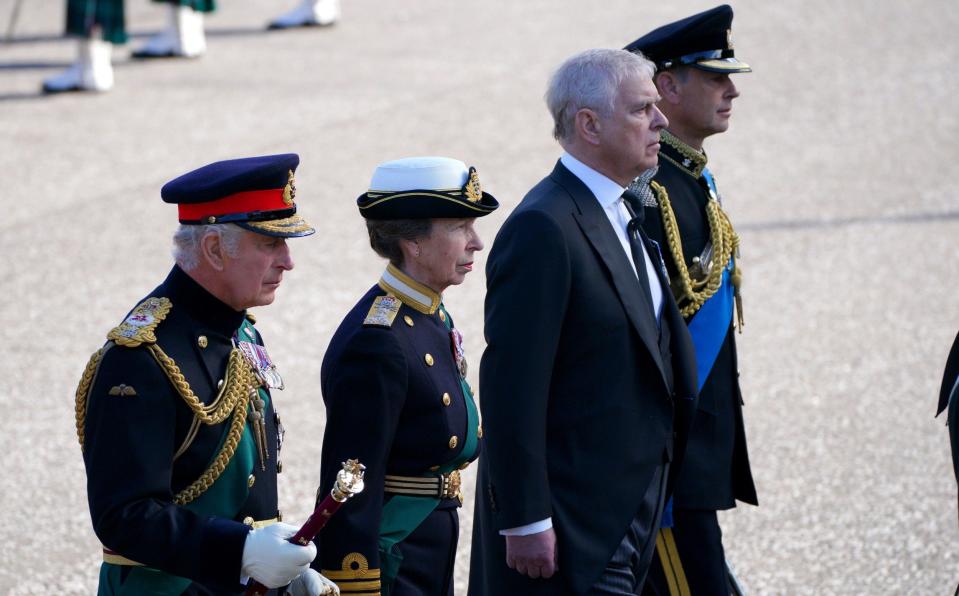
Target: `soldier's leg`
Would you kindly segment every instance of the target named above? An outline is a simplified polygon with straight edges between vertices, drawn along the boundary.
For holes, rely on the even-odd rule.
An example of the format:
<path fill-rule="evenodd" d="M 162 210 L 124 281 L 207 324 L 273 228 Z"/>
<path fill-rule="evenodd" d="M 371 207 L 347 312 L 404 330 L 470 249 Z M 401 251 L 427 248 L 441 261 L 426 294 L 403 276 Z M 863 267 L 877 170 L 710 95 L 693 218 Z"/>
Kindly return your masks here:
<path fill-rule="evenodd" d="M 302 0 L 295 8 L 279 16 L 268 24 L 269 29 L 282 29 L 306 26 L 326 26 L 334 24 L 340 17 L 340 0 Z"/>
<path fill-rule="evenodd" d="M 643 594 L 650 596 L 728 596 L 729 592 L 722 537 L 716 512 L 708 510 L 685 510 L 677 509 L 673 511 L 674 527 L 661 529 L 657 538 L 656 553 Z"/>
<path fill-rule="evenodd" d="M 205 53 L 206 46 L 203 14 L 212 12 L 216 9 L 214 0 L 154 0 L 158 3 L 168 5 L 168 21 L 164 29 L 149 39 L 144 46 L 133 52 L 133 57 L 140 58 L 197 57 Z"/>
<path fill-rule="evenodd" d="M 114 43 L 125 43 L 127 39 L 125 24 L 123 0 L 68 0 L 66 14 L 66 34 L 77 37 L 77 59 L 64 71 L 43 81 L 43 90 L 48 93 L 55 93 L 69 91 L 106 91 L 113 87 L 112 48 Z"/>

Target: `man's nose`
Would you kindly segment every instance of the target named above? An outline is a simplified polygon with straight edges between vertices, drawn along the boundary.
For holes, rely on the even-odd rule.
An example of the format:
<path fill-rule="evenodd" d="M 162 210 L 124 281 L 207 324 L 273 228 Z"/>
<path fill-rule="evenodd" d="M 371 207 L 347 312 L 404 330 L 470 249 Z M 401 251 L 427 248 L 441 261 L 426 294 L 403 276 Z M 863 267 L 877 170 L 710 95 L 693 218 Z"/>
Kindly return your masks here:
<path fill-rule="evenodd" d="M 652 130 L 658 131 L 668 127 L 668 120 L 661 110 L 657 106 L 653 106 L 654 114 L 652 119 L 651 126 Z"/>
<path fill-rule="evenodd" d="M 730 77 L 728 88 L 726 94 L 725 92 L 725 97 L 733 99 L 739 96 L 740 94 L 737 88 Z"/>
<path fill-rule="evenodd" d="M 278 266 L 285 270 L 292 270 L 294 267 L 294 262 L 288 245 L 285 242 L 280 249 L 280 254 L 278 258 Z"/>

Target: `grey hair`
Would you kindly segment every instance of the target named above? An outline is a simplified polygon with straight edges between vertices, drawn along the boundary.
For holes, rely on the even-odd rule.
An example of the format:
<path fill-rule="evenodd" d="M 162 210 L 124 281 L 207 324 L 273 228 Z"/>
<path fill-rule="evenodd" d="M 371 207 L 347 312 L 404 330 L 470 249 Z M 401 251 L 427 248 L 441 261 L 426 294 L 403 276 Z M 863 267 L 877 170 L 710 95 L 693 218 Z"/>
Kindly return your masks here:
<path fill-rule="evenodd" d="M 240 238 L 245 230 L 234 224 L 186 225 L 180 224 L 173 236 L 173 248 L 172 252 L 175 262 L 185 271 L 190 271 L 196 268 L 199 262 L 199 248 L 202 239 L 209 234 L 218 234 L 225 253 L 234 258 L 238 255 Z"/>
<path fill-rule="evenodd" d="M 569 58 L 556 70 L 550 79 L 545 96 L 546 103 L 554 122 L 553 137 L 561 143 L 572 140 L 576 113 L 583 108 L 592 109 L 604 117 L 609 116 L 613 110 L 618 88 L 624 80 L 635 77 L 651 80 L 655 72 L 655 65 L 641 54 L 617 49 L 590 49 Z"/>
<path fill-rule="evenodd" d="M 432 219 L 399 219 L 397 220 L 366 220 L 366 224 L 371 247 L 378 255 L 389 260 L 394 266 L 399 267 L 403 265 L 403 254 L 400 248 L 400 240 L 412 241 L 429 236 L 432 230 Z"/>

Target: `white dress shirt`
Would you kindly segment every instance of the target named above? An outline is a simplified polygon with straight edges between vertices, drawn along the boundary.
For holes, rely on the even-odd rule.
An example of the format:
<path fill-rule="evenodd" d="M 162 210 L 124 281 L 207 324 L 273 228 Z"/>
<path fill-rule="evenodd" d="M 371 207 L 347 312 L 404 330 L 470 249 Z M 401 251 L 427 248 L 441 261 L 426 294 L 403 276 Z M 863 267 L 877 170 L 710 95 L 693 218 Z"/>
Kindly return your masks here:
<path fill-rule="evenodd" d="M 621 195 L 627 190 L 617 183 L 586 165 L 568 153 L 564 153 L 560 159 L 561 163 L 587 186 L 603 208 L 635 272 L 636 268 L 627 232 L 627 224 L 631 219 Z M 663 301 L 663 292 L 655 266 L 644 245 L 643 250 L 646 271 L 649 282 L 652 302 L 658 322 L 661 316 Z"/>
<path fill-rule="evenodd" d="M 626 189 L 604 175 L 592 169 L 568 153 L 564 153 L 559 161 L 574 175 L 583 182 L 596 198 L 610 222 L 630 263 L 638 277 L 627 233 L 627 224 L 631 219 L 621 196 Z M 661 317 L 663 301 L 663 293 L 657 272 L 645 246 L 643 246 L 644 262 L 650 287 L 652 302 L 658 323 Z M 506 536 L 523 536 L 538 533 L 552 528 L 551 517 L 523 526 L 500 530 L 500 534 Z"/>

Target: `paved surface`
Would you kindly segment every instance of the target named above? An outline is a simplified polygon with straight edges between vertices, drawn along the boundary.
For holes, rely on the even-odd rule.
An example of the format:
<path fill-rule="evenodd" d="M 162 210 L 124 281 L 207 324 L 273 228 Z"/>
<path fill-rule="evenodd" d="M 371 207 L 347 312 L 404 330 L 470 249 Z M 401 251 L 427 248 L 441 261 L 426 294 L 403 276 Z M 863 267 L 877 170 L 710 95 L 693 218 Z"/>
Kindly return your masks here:
<path fill-rule="evenodd" d="M 288 520 L 304 519 L 312 501 L 323 421 L 318 366 L 333 328 L 350 306 L 375 280 L 382 265 L 364 243 L 363 226 L 353 204 L 379 160 L 419 154 L 445 154 L 471 162 L 504 208 L 478 226 L 488 240 L 525 191 L 548 171 L 558 154 L 541 99 L 549 71 L 568 55 L 591 46 L 620 47 L 654 26 L 708 7 L 707 2 L 559 1 L 386 2 L 346 0 L 344 22 L 331 29 L 266 34 L 261 25 L 290 3 L 259 0 L 228 1 L 208 23 L 210 52 L 202 60 L 132 64 L 124 48 L 116 52 L 116 89 L 101 96 L 37 97 L 38 83 L 73 59 L 74 45 L 59 38 L 64 8 L 59 0 L 25 1 L 14 43 L 0 46 L 0 233 L 4 386 L 0 393 L 0 594 L 90 594 L 95 586 L 99 550 L 86 511 L 83 468 L 73 428 L 73 391 L 88 356 L 133 303 L 164 278 L 175 215 L 157 196 L 162 182 L 213 159 L 294 150 L 303 158 L 297 182 L 302 210 L 321 230 L 314 238 L 294 242 L 297 267 L 259 323 L 291 389 L 277 396 L 289 425 L 280 498 Z M 742 236 L 746 329 L 740 340 L 747 423 L 762 507 L 743 507 L 722 515 L 729 555 L 748 592 L 756 594 L 948 594 L 959 579 L 956 497 L 943 421 L 932 419 L 942 365 L 958 325 L 959 213 L 955 190 L 959 114 L 956 110 L 959 4 L 943 2 L 745 0 L 736 3 L 736 49 L 756 70 L 735 78 L 741 89 L 731 132 L 708 143 L 711 163 Z M 482 346 L 482 267 L 462 286 L 449 290 L 446 301 L 464 330 L 475 376 Z M 152 4 L 130 1 L 127 14 L 136 42 L 162 25 L 164 12 Z M 471 506 L 463 508 L 458 590 L 465 594 Z M 0 0 L 0 24 L 5 25 L 14 0 Z"/>

